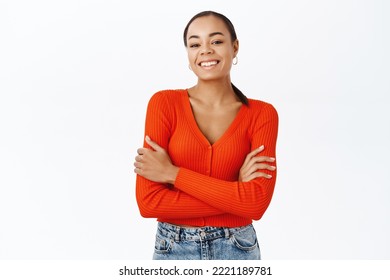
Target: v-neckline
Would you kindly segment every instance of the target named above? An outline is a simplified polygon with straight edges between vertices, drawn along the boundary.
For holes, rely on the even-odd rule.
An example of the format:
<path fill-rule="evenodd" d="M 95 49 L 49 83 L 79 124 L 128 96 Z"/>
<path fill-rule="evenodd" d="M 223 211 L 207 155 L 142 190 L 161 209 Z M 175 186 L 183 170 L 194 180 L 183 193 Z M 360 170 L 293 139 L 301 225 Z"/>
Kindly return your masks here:
<path fill-rule="evenodd" d="M 192 108 L 188 92 L 188 89 L 182 91 L 182 102 L 185 116 L 194 133 L 198 139 L 202 142 L 202 144 L 208 147 L 216 147 L 222 143 L 232 135 L 238 126 L 240 122 L 244 116 L 247 110 L 247 106 L 243 104 L 241 106 L 233 120 L 228 127 L 220 137 L 212 144 L 203 133 L 199 127 L 196 121 Z"/>

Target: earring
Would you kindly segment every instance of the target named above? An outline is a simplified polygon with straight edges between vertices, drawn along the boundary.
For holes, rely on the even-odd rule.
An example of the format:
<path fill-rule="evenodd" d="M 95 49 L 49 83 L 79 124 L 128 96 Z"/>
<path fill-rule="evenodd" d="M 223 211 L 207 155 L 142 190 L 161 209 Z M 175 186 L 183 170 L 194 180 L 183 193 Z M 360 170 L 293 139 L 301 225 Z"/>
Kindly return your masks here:
<path fill-rule="evenodd" d="M 232 63 L 233 65 L 237 65 L 238 61 L 238 57 L 237 56 L 233 58 L 233 62 Z"/>
<path fill-rule="evenodd" d="M 188 67 L 191 72 L 192 70 L 191 65 L 189 63 Z"/>

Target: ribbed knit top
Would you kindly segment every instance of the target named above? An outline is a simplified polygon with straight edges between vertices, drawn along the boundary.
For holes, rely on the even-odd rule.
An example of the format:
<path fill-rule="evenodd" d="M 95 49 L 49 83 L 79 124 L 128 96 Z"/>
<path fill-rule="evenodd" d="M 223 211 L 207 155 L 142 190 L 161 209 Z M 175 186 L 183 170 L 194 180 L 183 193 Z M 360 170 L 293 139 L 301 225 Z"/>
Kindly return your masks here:
<path fill-rule="evenodd" d="M 271 179 L 259 178 L 246 182 L 238 182 L 239 171 L 248 153 L 262 145 L 266 146 L 264 151 L 258 154 L 277 158 L 275 154 L 278 129 L 278 114 L 271 104 L 257 100 L 249 99 L 249 106 L 242 105 L 230 126 L 216 142 L 211 145 L 198 127 L 193 114 L 187 89 L 159 91 L 152 96 L 148 104 L 145 126 L 145 134 L 162 147 L 167 150 L 174 165 L 180 168 L 174 185 L 157 183 L 148 180 L 138 175 L 136 181 L 136 197 L 140 212 L 143 217 L 153 217 L 161 221 L 179 225 L 198 226 L 214 226 L 235 227 L 247 225 L 261 218 L 269 205 L 273 194 L 276 178 L 276 171 L 260 171 L 273 175 Z M 144 147 L 149 147 L 144 141 Z"/>

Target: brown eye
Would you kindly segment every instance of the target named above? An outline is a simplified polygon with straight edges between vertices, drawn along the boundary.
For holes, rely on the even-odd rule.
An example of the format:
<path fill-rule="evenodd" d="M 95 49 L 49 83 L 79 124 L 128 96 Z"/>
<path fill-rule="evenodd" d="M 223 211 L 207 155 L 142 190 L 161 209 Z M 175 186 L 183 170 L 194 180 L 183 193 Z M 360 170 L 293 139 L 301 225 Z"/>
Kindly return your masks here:
<path fill-rule="evenodd" d="M 189 48 L 190 47 L 191 48 L 195 48 L 199 47 L 199 44 L 190 44 Z"/>

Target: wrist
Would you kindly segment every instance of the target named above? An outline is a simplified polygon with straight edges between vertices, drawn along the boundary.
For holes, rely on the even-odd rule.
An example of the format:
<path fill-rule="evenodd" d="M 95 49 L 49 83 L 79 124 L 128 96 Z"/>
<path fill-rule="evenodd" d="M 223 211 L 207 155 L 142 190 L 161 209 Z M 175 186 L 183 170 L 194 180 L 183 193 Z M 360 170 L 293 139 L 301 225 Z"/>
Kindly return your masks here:
<path fill-rule="evenodd" d="M 176 180 L 177 175 L 179 171 L 179 167 L 172 165 L 168 171 L 167 174 L 167 183 L 174 185 Z"/>

